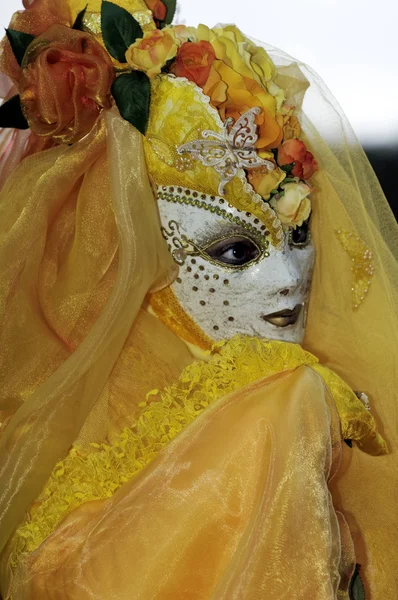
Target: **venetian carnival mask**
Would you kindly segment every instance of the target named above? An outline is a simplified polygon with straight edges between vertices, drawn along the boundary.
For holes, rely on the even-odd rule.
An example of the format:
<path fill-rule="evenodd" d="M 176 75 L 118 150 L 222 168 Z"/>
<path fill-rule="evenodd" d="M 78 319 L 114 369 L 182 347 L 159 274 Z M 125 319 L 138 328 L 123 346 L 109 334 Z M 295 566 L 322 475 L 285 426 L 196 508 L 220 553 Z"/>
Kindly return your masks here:
<path fill-rule="evenodd" d="M 163 186 L 158 190 L 159 207 L 162 224 L 162 231 L 174 259 L 180 267 L 179 276 L 171 286 L 182 307 L 209 337 L 216 340 L 227 339 L 237 333 L 301 343 L 304 336 L 307 305 L 314 259 L 314 252 L 308 224 L 285 233 L 282 247 L 276 248 L 270 243 L 265 226 L 250 213 L 239 211 L 219 196 L 208 195 L 174 186 Z"/>

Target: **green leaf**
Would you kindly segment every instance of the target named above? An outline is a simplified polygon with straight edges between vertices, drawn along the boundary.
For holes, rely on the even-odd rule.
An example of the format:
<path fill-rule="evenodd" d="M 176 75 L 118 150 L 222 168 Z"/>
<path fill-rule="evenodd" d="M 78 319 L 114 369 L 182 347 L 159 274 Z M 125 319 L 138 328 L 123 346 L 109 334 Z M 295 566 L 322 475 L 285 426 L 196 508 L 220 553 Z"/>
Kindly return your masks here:
<path fill-rule="evenodd" d="M 173 20 L 175 15 L 176 9 L 177 0 L 163 0 L 164 4 L 166 5 L 167 11 L 166 17 L 165 20 L 166 25 L 170 25 L 171 24 Z"/>
<path fill-rule="evenodd" d="M 81 31 L 83 31 L 83 22 L 88 5 L 86 5 L 84 9 L 79 12 L 74 23 L 73 28 L 73 29 Z"/>
<path fill-rule="evenodd" d="M 296 163 L 294 161 L 293 163 L 287 164 L 280 167 L 287 175 L 290 175 L 294 168 Z"/>
<path fill-rule="evenodd" d="M 16 59 L 19 65 L 21 65 L 27 49 L 32 42 L 36 38 L 33 35 L 11 29 L 6 29 L 6 34 L 11 46 Z"/>
<path fill-rule="evenodd" d="M 140 25 L 128 11 L 110 2 L 104 0 L 102 4 L 101 15 L 101 23 L 103 40 L 108 51 L 115 59 L 122 63 L 126 63 L 125 54 L 130 45 L 134 43 L 137 38 L 143 37 L 143 31 Z"/>
<path fill-rule="evenodd" d="M 171 66 L 175 61 L 176 60 L 175 57 L 166 62 L 166 63 L 161 70 L 162 73 L 168 73 L 170 72 L 170 68 Z"/>
<path fill-rule="evenodd" d="M 350 600 L 366 600 L 364 587 L 360 575 L 360 565 L 356 565 L 355 570 L 350 582 L 349 587 L 349 596 Z"/>
<path fill-rule="evenodd" d="M 6 102 L 0 106 L 0 128 L 28 129 L 29 126 L 23 114 L 20 101 L 20 97 L 16 95 Z"/>
<path fill-rule="evenodd" d="M 112 93 L 122 117 L 134 126 L 145 136 L 149 118 L 149 114 L 151 93 L 151 88 L 149 78 L 145 73 L 138 71 L 134 71 L 130 73 L 121 75 L 115 80 L 112 86 Z"/>

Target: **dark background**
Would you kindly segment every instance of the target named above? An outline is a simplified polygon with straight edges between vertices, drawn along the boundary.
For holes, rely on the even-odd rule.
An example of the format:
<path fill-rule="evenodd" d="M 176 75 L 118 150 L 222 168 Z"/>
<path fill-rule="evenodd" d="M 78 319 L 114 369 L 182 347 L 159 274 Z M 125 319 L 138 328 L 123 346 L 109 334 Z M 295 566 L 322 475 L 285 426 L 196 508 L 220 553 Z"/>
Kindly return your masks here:
<path fill-rule="evenodd" d="M 394 147 L 365 147 L 365 151 L 372 166 L 379 180 L 397 220 L 398 220 L 398 145 Z"/>

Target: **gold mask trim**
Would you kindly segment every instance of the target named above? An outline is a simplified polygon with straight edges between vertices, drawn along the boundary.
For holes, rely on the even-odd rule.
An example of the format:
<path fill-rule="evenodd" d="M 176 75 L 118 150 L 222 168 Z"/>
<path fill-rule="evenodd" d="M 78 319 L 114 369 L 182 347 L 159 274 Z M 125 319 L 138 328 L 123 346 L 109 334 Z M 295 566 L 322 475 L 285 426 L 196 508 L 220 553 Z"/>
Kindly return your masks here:
<path fill-rule="evenodd" d="M 210 350 L 214 342 L 210 337 L 206 335 L 187 313 L 183 309 L 170 286 L 158 292 L 149 295 L 149 303 L 157 317 L 171 330 L 184 340 L 204 350 Z"/>

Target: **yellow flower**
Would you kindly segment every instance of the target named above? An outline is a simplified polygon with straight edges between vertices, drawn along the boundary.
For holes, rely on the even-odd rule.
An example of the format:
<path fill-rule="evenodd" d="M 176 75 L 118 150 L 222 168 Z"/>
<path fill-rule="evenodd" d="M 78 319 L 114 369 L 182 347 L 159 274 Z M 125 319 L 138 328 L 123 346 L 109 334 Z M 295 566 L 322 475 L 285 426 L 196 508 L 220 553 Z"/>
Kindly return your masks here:
<path fill-rule="evenodd" d="M 246 38 L 239 29 L 232 25 L 211 29 L 204 25 L 199 25 L 197 32 L 197 39 L 208 41 L 212 44 L 216 54 L 216 58 L 222 61 L 242 76 L 253 79 L 270 93 L 277 101 L 277 108 L 284 102 L 284 93 L 273 81 L 276 74 L 275 65 L 264 49 L 255 45 Z"/>
<path fill-rule="evenodd" d="M 259 138 L 255 146 L 260 149 L 276 148 L 282 141 L 282 130 L 276 116 L 275 99 L 261 86 L 253 79 L 243 76 L 221 60 L 216 60 L 213 64 L 207 81 L 203 89 L 204 93 L 210 97 L 212 105 L 217 108 L 223 121 L 231 116 L 235 121 L 252 107 L 258 107 L 262 109 L 256 120 L 258 127 Z"/>
<path fill-rule="evenodd" d="M 167 27 L 161 30 L 156 29 L 151 31 L 145 32 L 143 38 L 137 39 L 135 43 L 130 46 L 126 53 L 126 61 L 133 70 L 137 70 L 145 72 L 151 79 L 159 74 L 168 61 L 172 59 L 176 56 L 180 42 L 177 38 L 172 28 Z"/>
<path fill-rule="evenodd" d="M 259 83 L 264 86 L 268 81 L 272 80 L 275 74 L 275 67 L 272 61 L 268 56 L 263 48 L 256 47 L 233 25 L 222 28 L 209 29 L 206 25 L 199 25 L 197 32 L 198 40 L 210 41 L 215 51 L 217 59 L 222 60 L 230 67 L 243 76 L 255 79 Z"/>
<path fill-rule="evenodd" d="M 269 199 L 271 191 L 278 188 L 281 183 L 286 177 L 286 173 L 282 170 L 275 166 L 274 170 L 269 171 L 266 167 L 249 171 L 248 174 L 248 180 L 258 194 L 265 200 Z"/>
<path fill-rule="evenodd" d="M 189 41 L 194 42 L 198 42 L 196 29 L 193 27 L 188 27 L 184 25 L 175 25 L 173 29 L 178 40 L 182 43 Z"/>
<path fill-rule="evenodd" d="M 280 111 L 283 116 L 283 139 L 286 140 L 297 138 L 299 138 L 301 133 L 301 127 L 298 118 L 294 114 L 295 107 L 286 104 L 281 107 L 281 111 Z"/>
<path fill-rule="evenodd" d="M 293 227 L 300 226 L 310 216 L 311 210 L 311 203 L 308 197 L 311 191 L 308 185 L 301 182 L 297 183 L 292 183 L 283 184 L 282 187 L 285 194 L 277 200 L 272 199 L 270 203 L 275 210 L 281 222 L 282 223 Z"/>

